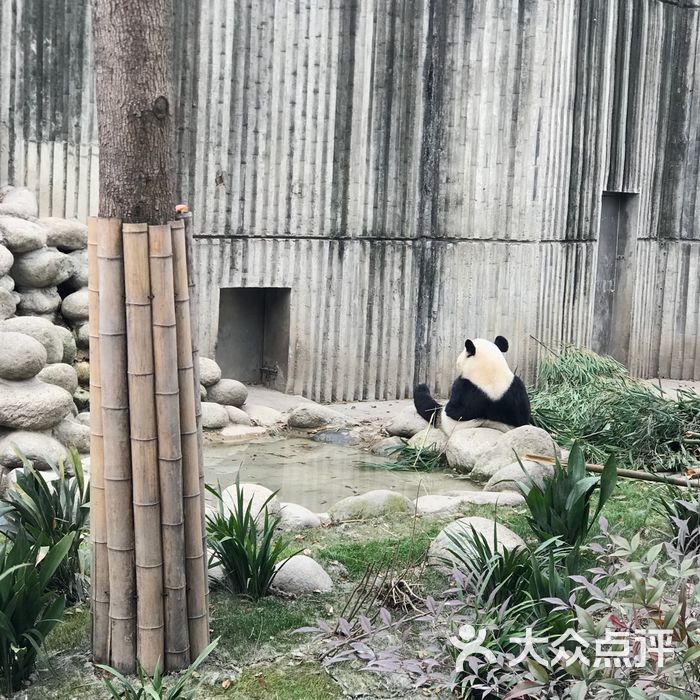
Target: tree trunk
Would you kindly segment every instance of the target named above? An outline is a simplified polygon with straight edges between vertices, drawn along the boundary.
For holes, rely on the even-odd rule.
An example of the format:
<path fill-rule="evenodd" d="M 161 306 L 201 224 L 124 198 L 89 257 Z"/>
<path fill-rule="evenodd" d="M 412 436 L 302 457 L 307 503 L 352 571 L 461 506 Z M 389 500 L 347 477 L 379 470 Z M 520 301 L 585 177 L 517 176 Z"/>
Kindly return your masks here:
<path fill-rule="evenodd" d="M 171 0 L 94 0 L 93 20 L 99 155 L 99 217 L 118 217 L 125 223 L 165 224 L 174 218 L 175 203 L 173 174 L 175 170 L 173 112 L 173 8 Z"/>

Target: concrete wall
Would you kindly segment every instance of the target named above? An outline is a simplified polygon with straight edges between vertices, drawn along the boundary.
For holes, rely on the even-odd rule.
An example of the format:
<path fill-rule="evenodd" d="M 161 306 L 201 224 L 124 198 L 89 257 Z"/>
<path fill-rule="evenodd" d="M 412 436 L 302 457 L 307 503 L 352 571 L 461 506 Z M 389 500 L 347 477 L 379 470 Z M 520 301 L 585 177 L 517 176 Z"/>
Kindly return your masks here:
<path fill-rule="evenodd" d="M 603 191 L 638 193 L 631 311 L 629 365 L 636 375 L 700 379 L 699 315 L 700 223 L 696 202 L 700 189 L 700 75 L 698 60 L 700 13 L 653 0 L 279 0 L 256 4 L 240 0 L 176 1 L 177 102 L 179 107 L 178 188 L 195 211 L 203 351 L 215 355 L 221 286 L 291 287 L 288 389 L 320 400 L 401 397 L 424 379 L 442 393 L 450 386 L 453 362 L 466 336 L 508 335 L 512 342 L 511 361 L 528 379 L 533 376 L 542 343 L 590 342 L 593 324 L 598 232 Z M 44 213 L 84 216 L 96 207 L 95 132 L 86 0 L 12 0 L 0 8 L 0 89 L 12 99 L 0 105 L 0 177 L 37 188 Z"/>

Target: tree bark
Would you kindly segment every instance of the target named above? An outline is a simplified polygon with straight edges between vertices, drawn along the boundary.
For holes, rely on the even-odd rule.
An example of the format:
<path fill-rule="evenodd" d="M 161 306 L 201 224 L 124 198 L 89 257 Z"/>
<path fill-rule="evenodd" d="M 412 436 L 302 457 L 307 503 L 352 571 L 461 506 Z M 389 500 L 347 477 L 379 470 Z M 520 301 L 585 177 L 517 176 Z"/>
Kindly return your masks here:
<path fill-rule="evenodd" d="M 96 98 L 99 151 L 99 217 L 117 217 L 126 223 L 164 224 L 173 219 L 175 203 L 173 174 L 175 170 L 173 111 L 173 0 L 93 0 L 94 51 L 96 67 Z"/>

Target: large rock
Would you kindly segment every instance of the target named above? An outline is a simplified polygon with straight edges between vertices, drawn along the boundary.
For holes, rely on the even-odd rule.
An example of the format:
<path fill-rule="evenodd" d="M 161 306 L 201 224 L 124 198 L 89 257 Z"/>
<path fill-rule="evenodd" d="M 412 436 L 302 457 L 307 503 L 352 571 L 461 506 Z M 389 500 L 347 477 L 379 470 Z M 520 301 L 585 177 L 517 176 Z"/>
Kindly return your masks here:
<path fill-rule="evenodd" d="M 231 423 L 235 425 L 252 426 L 253 423 L 249 415 L 243 410 L 234 406 L 225 406 Z"/>
<path fill-rule="evenodd" d="M 256 519 L 260 516 L 264 517 L 264 508 L 266 507 L 270 516 L 276 516 L 280 514 L 281 505 L 277 496 L 269 489 L 263 486 L 251 483 L 241 483 L 240 487 L 243 497 L 243 503 L 244 511 L 251 504 L 250 513 Z M 238 497 L 235 482 L 221 493 L 225 512 L 229 514 L 235 514 L 237 510 Z"/>
<path fill-rule="evenodd" d="M 284 415 L 278 410 L 268 407 L 256 405 L 249 405 L 247 404 L 243 406 L 243 410 L 249 417 L 253 425 L 267 427 L 272 427 L 284 421 Z"/>
<path fill-rule="evenodd" d="M 75 361 L 77 350 L 76 342 L 74 337 L 70 330 L 62 326 L 55 325 L 54 328 L 61 340 L 63 345 L 63 353 L 61 362 L 72 365 Z"/>
<path fill-rule="evenodd" d="M 375 443 L 371 447 L 371 452 L 374 454 L 385 457 L 391 456 L 403 448 L 404 442 L 402 439 L 396 436 L 389 436 L 391 437 L 384 438 Z"/>
<path fill-rule="evenodd" d="M 14 315 L 16 311 L 16 306 L 17 306 L 14 293 L 3 288 L 0 288 L 0 320 L 8 319 Z"/>
<path fill-rule="evenodd" d="M 0 331 L 12 331 L 22 333 L 32 337 L 39 341 L 45 347 L 47 355 L 47 363 L 61 362 L 64 353 L 64 349 L 60 334 L 55 327 L 49 320 L 27 316 L 11 318 L 0 322 Z"/>
<path fill-rule="evenodd" d="M 226 438 L 227 443 L 245 443 L 257 438 L 267 435 L 267 428 L 259 426 L 251 426 L 231 424 L 223 428 L 219 433 L 221 437 Z"/>
<path fill-rule="evenodd" d="M 9 292 L 13 292 L 15 286 L 14 279 L 8 274 L 4 274 L 6 275 L 0 276 L 0 289 L 3 289 Z"/>
<path fill-rule="evenodd" d="M 36 376 L 46 364 L 46 348 L 34 338 L 21 333 L 1 331 L 0 338 L 0 379 L 11 380 L 25 380 Z"/>
<path fill-rule="evenodd" d="M 429 427 L 429 423 L 420 417 L 413 406 L 407 406 L 392 419 L 390 423 L 386 426 L 386 430 L 389 435 L 408 438 L 412 437 L 417 433 Z"/>
<path fill-rule="evenodd" d="M 74 331 L 74 335 L 77 347 L 84 349 L 89 348 L 89 323 L 84 323 L 78 326 Z"/>
<path fill-rule="evenodd" d="M 85 249 L 87 245 L 87 225 L 76 219 L 66 219 L 55 217 L 47 217 L 39 220 L 47 230 L 47 245 L 55 247 L 62 251 L 66 252 Z"/>
<path fill-rule="evenodd" d="M 16 256 L 11 273 L 18 287 L 41 288 L 59 285 L 71 277 L 73 273 L 73 262 L 70 257 L 54 248 L 44 248 Z"/>
<path fill-rule="evenodd" d="M 215 384 L 208 387 L 207 394 L 209 401 L 225 405 L 240 407 L 245 403 L 248 393 L 246 388 L 240 381 L 225 378 L 220 380 Z"/>
<path fill-rule="evenodd" d="M 14 257 L 8 248 L 3 245 L 0 245 L 0 277 L 7 275 L 10 270 L 12 266 L 14 261 Z"/>
<path fill-rule="evenodd" d="M 45 367 L 38 373 L 37 378 L 43 382 L 61 387 L 72 396 L 78 388 L 78 381 L 77 374 L 72 365 L 60 363 L 54 363 Z"/>
<path fill-rule="evenodd" d="M 543 486 L 545 477 L 549 477 L 553 475 L 554 470 L 552 465 L 535 462 L 527 460 L 523 460 L 522 465 L 517 461 L 500 469 L 489 479 L 485 486 L 485 489 L 504 492 L 513 491 L 517 491 L 517 482 L 521 482 L 527 488 L 529 483 L 523 469 L 537 485 Z"/>
<path fill-rule="evenodd" d="M 83 288 L 65 297 L 61 305 L 61 314 L 68 320 L 74 323 L 84 322 L 88 320 L 89 312 L 88 303 L 88 288 Z"/>
<path fill-rule="evenodd" d="M 388 490 L 374 490 L 364 494 L 345 498 L 335 504 L 329 511 L 331 517 L 334 522 L 365 519 L 395 513 L 413 512 L 413 504 L 408 498 L 401 494 Z"/>
<path fill-rule="evenodd" d="M 220 367 L 214 360 L 204 357 L 199 357 L 200 382 L 203 386 L 208 387 L 212 386 L 221 380 L 222 376 L 222 372 Z"/>
<path fill-rule="evenodd" d="M 202 422 L 202 427 L 206 429 L 219 429 L 229 425 L 229 417 L 225 406 L 217 403 L 207 402 L 201 402 Z"/>
<path fill-rule="evenodd" d="M 317 515 L 308 509 L 298 504 L 290 503 L 282 503 L 280 513 L 281 520 L 280 526 L 283 530 L 292 531 L 297 531 L 312 528 L 317 528 L 321 526 L 321 520 Z"/>
<path fill-rule="evenodd" d="M 480 455 L 471 474 L 473 479 L 488 480 L 502 467 L 512 464 L 516 459 L 516 454 L 523 460 L 527 454 L 535 454 L 547 457 L 559 456 L 560 451 L 549 434 L 540 428 L 530 425 L 526 425 L 514 429 L 502 435 L 494 445 Z"/>
<path fill-rule="evenodd" d="M 461 429 L 454 432 L 448 439 L 446 451 L 446 455 L 449 466 L 461 473 L 467 473 L 471 472 L 480 456 L 494 445 L 503 435 L 500 431 L 490 428 L 475 428 Z"/>
<path fill-rule="evenodd" d="M 453 564 L 458 564 L 458 560 L 453 556 L 450 550 L 455 550 L 459 547 L 452 542 L 449 535 L 460 537 L 465 533 L 471 534 L 471 528 L 485 537 L 489 544 L 493 547 L 494 528 L 494 521 L 490 519 L 476 516 L 459 519 L 450 524 L 441 531 L 431 544 L 428 551 L 428 562 L 442 568 L 447 567 L 452 568 Z M 517 547 L 524 547 L 525 543 L 517 534 L 500 523 L 496 523 L 496 538 L 499 551 L 511 550 Z"/>
<path fill-rule="evenodd" d="M 0 379 L 0 426 L 20 430 L 43 430 L 54 426 L 71 413 L 74 408 L 73 400 L 70 394 L 60 387 L 42 382 L 36 379 L 9 382 Z"/>
<path fill-rule="evenodd" d="M 296 595 L 318 592 L 324 593 L 331 591 L 333 586 L 331 578 L 319 564 L 308 556 L 299 554 L 281 562 L 277 567 L 277 572 L 272 582 L 272 587 L 287 594 Z"/>
<path fill-rule="evenodd" d="M 17 314 L 25 316 L 44 316 L 54 314 L 61 304 L 61 298 L 56 287 L 54 286 L 39 289 L 29 288 L 18 288 L 20 299 L 17 305 Z"/>
<path fill-rule="evenodd" d="M 0 465 L 6 469 L 16 469 L 22 466 L 21 460 L 17 454 L 17 450 L 39 470 L 47 470 L 59 465 L 60 461 L 68 458 L 67 448 L 51 436 L 41 433 L 22 431 L 10 433 L 0 440 Z"/>
<path fill-rule="evenodd" d="M 44 227 L 34 222 L 11 216 L 0 215 L 0 242 L 4 244 L 13 254 L 24 253 L 41 249 L 46 245 L 46 231 Z"/>
<path fill-rule="evenodd" d="M 52 435 L 62 444 L 68 447 L 74 447 L 80 454 L 88 454 L 90 451 L 90 427 L 82 422 L 71 417 L 63 420 L 52 429 Z"/>
<path fill-rule="evenodd" d="M 305 403 L 297 406 L 290 412 L 287 423 L 291 427 L 301 429 L 310 429 L 322 427 L 328 425 L 342 425 L 350 422 L 344 415 L 334 410 L 322 405 L 313 403 Z"/>
<path fill-rule="evenodd" d="M 418 449 L 427 454 L 440 454 L 444 453 L 447 447 L 448 439 L 444 432 L 435 428 L 429 427 L 420 431 L 408 440 L 408 446 Z"/>
<path fill-rule="evenodd" d="M 62 290 L 69 292 L 75 291 L 88 286 L 88 275 L 87 250 L 76 250 L 68 254 L 72 261 L 73 273 L 71 277 L 63 283 Z"/>
<path fill-rule="evenodd" d="M 524 502 L 524 498 L 519 494 L 511 492 L 499 493 L 487 491 L 464 491 L 462 492 L 450 492 L 450 494 L 421 496 L 413 502 L 418 515 L 440 517 L 463 512 L 470 505 L 483 505 L 506 506 L 510 507 L 520 505 Z"/>
<path fill-rule="evenodd" d="M 15 217 L 28 218 L 34 218 L 38 216 L 38 203 L 35 195 L 29 188 L 23 187 L 17 187 L 10 185 L 5 185 L 0 190 L 0 215 L 7 215 Z"/>

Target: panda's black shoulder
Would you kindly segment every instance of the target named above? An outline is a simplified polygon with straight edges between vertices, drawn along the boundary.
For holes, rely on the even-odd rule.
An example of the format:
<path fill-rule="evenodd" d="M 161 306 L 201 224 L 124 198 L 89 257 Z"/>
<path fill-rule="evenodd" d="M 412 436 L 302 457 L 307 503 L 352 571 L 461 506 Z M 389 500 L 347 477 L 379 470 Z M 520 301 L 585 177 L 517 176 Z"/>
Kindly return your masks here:
<path fill-rule="evenodd" d="M 502 421 L 517 427 L 523 425 L 531 424 L 531 409 L 527 390 L 523 382 L 517 375 L 513 375 L 513 379 L 510 385 L 504 394 L 498 399 L 496 403 L 499 408 L 504 410 Z"/>

